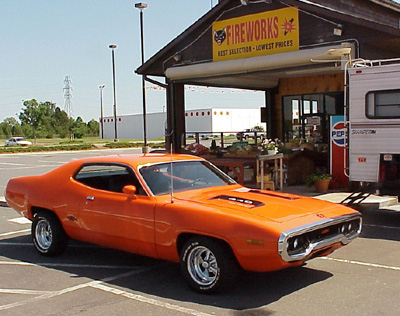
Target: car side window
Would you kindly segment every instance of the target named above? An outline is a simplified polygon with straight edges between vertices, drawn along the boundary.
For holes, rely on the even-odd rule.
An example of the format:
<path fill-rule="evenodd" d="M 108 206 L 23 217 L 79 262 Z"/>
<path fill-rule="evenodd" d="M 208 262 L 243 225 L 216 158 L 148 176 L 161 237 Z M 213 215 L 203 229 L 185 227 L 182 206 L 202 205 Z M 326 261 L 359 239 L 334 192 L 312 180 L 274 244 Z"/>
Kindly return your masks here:
<path fill-rule="evenodd" d="M 96 189 L 114 192 L 121 193 L 124 186 L 129 185 L 133 185 L 137 188 L 136 194 L 141 195 L 146 195 L 146 194 L 133 171 L 129 167 L 118 164 L 102 164 L 96 163 L 94 164 L 88 164 L 83 166 L 74 177 L 75 180 L 88 186 Z"/>

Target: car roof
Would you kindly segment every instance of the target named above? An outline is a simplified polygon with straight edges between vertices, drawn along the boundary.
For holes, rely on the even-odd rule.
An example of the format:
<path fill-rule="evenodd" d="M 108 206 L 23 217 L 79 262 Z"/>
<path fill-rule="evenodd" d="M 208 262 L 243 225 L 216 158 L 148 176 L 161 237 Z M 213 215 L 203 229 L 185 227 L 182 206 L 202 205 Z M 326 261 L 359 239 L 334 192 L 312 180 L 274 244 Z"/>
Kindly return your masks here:
<path fill-rule="evenodd" d="M 196 156 L 183 154 L 179 154 L 159 153 L 149 153 L 145 154 L 123 154 L 103 156 L 94 157 L 78 159 L 73 162 L 78 163 L 121 163 L 128 164 L 134 167 L 137 167 L 142 165 L 158 163 L 174 161 L 191 160 L 205 160 L 201 158 Z"/>

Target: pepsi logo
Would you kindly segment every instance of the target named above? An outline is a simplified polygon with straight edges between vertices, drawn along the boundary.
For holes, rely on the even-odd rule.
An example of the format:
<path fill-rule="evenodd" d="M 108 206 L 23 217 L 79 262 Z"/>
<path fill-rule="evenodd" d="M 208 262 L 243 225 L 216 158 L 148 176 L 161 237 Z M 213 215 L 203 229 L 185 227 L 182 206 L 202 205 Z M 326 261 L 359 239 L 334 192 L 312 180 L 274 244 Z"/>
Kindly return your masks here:
<path fill-rule="evenodd" d="M 344 122 L 337 122 L 333 127 L 331 133 L 331 138 L 332 142 L 338 146 L 343 147 L 344 147 L 345 141 L 345 135 L 346 131 Z"/>

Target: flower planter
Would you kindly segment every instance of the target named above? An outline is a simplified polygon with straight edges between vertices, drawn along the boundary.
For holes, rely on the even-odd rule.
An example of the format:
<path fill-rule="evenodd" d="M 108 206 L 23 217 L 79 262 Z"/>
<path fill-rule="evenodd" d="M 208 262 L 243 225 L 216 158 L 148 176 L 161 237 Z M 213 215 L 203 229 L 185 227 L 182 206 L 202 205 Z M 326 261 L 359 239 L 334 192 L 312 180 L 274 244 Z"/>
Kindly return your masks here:
<path fill-rule="evenodd" d="M 316 192 L 319 193 L 326 193 L 328 190 L 331 179 L 322 179 L 318 180 L 314 180 L 314 184 Z"/>

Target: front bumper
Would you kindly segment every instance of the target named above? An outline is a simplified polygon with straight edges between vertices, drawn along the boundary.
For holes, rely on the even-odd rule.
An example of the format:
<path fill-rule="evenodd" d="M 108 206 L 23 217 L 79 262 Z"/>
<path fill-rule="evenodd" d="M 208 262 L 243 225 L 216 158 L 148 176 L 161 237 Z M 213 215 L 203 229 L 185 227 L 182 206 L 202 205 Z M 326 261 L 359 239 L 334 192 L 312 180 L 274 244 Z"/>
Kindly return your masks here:
<path fill-rule="evenodd" d="M 362 219 L 360 214 L 350 214 L 342 216 L 328 219 L 286 231 L 281 234 L 278 243 L 278 251 L 282 259 L 287 262 L 299 261 L 305 259 L 317 251 L 328 247 L 338 243 L 345 245 L 357 237 L 361 233 L 362 225 Z"/>

